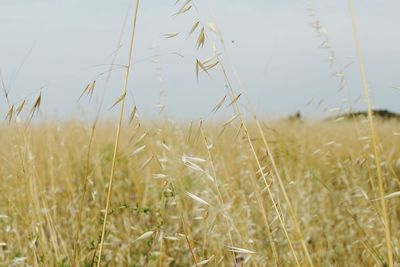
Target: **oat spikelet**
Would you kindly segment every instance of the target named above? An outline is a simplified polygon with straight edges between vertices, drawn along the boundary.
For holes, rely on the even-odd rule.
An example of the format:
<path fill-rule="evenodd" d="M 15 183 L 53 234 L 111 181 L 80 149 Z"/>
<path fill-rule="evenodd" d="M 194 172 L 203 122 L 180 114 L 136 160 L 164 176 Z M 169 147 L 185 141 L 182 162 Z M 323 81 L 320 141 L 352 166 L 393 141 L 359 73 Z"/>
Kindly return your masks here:
<path fill-rule="evenodd" d="M 197 263 L 197 265 L 193 265 L 190 267 L 194 267 L 203 266 L 207 264 L 216 257 L 214 256 L 216 255 L 212 255 L 211 257 L 205 260 L 203 260 Z"/>
<path fill-rule="evenodd" d="M 16 116 L 18 116 L 22 111 L 25 105 L 26 101 L 27 100 L 23 100 L 17 108 L 16 111 Z"/>
<path fill-rule="evenodd" d="M 235 119 L 239 117 L 239 114 L 237 114 L 233 116 L 222 125 L 225 126 L 226 126 L 232 123 Z"/>
<path fill-rule="evenodd" d="M 153 156 L 150 157 L 142 164 L 141 169 L 143 169 L 147 167 L 153 159 L 155 157 Z"/>
<path fill-rule="evenodd" d="M 164 37 L 168 39 L 171 38 L 175 37 L 180 34 L 178 33 L 180 32 L 171 32 L 163 34 Z"/>
<path fill-rule="evenodd" d="M 14 105 L 12 105 L 9 109 L 6 115 L 5 119 L 8 120 L 8 123 L 12 123 L 11 122 L 13 116 L 14 110 Z"/>
<path fill-rule="evenodd" d="M 219 61 L 217 60 L 213 62 L 212 62 L 209 64 L 205 66 L 207 70 L 209 70 L 213 68 L 219 64 Z"/>
<path fill-rule="evenodd" d="M 126 92 L 124 92 L 112 106 L 111 108 L 115 107 L 115 106 L 123 100 L 126 96 Z"/>
<path fill-rule="evenodd" d="M 235 103 L 237 102 L 241 95 L 241 93 L 239 94 L 233 99 L 229 105 L 230 106 Z"/>
<path fill-rule="evenodd" d="M 84 94 L 86 94 L 88 91 L 90 86 L 90 82 L 89 84 L 87 84 L 85 88 L 82 92 L 78 100 L 80 100 Z"/>
<path fill-rule="evenodd" d="M 191 0 L 187 0 L 186 2 L 177 13 L 174 14 L 174 16 L 188 12 L 192 7 Z"/>
<path fill-rule="evenodd" d="M 95 88 L 96 82 L 96 80 L 94 80 L 94 81 L 86 85 L 85 89 L 82 92 L 78 100 L 80 100 L 83 96 L 83 95 L 87 94 L 86 95 L 90 96 L 91 99 Z"/>
<path fill-rule="evenodd" d="M 217 104 L 212 110 L 212 112 L 216 113 L 222 106 L 224 103 L 226 99 L 226 95 L 223 95 L 225 96 L 221 98 Z"/>
<path fill-rule="evenodd" d="M 211 22 L 209 23 L 208 24 L 208 28 L 213 32 L 218 35 L 220 35 L 220 32 L 216 24 L 212 22 Z"/>
<path fill-rule="evenodd" d="M 204 46 L 206 38 L 205 31 L 204 27 L 203 26 L 199 34 L 197 41 L 197 49 L 199 49 L 199 48 Z"/>
<path fill-rule="evenodd" d="M 146 145 L 144 145 L 134 150 L 129 156 L 131 157 L 138 154 L 143 151 L 146 147 Z"/>
<path fill-rule="evenodd" d="M 143 234 L 133 241 L 134 242 L 141 240 L 146 239 L 150 237 L 154 234 L 154 231 L 150 231 L 143 233 Z"/>
<path fill-rule="evenodd" d="M 89 87 L 88 95 L 90 96 L 90 100 L 92 98 L 96 83 L 96 80 L 94 80 Z"/>
<path fill-rule="evenodd" d="M 237 247 L 230 246 L 226 247 L 228 248 L 228 250 L 236 253 L 249 254 L 255 254 L 256 252 L 246 249 Z"/>
<path fill-rule="evenodd" d="M 30 115 L 31 119 L 33 117 L 36 112 L 37 114 L 40 108 L 41 100 L 42 99 L 41 92 L 40 92 L 39 96 L 35 99 L 34 103 L 30 111 L 31 117 Z"/>
<path fill-rule="evenodd" d="M 208 72 L 204 65 L 197 59 L 196 60 L 196 76 L 198 81 L 199 73 L 199 69 L 203 70 L 204 72 L 208 74 Z"/>
<path fill-rule="evenodd" d="M 210 206 L 210 204 L 206 201 L 199 197 L 189 192 L 186 192 L 186 195 L 196 201 L 204 205 Z"/>
<path fill-rule="evenodd" d="M 132 110 L 130 115 L 129 124 L 131 124 L 136 115 L 137 109 L 136 105 L 135 105 Z"/>
<path fill-rule="evenodd" d="M 200 23 L 200 21 L 196 21 L 198 22 L 195 22 L 191 29 L 189 33 L 189 36 L 191 36 L 198 27 Z"/>
<path fill-rule="evenodd" d="M 400 191 L 398 191 L 393 193 L 392 193 L 385 196 L 384 198 L 387 199 L 400 196 Z"/>

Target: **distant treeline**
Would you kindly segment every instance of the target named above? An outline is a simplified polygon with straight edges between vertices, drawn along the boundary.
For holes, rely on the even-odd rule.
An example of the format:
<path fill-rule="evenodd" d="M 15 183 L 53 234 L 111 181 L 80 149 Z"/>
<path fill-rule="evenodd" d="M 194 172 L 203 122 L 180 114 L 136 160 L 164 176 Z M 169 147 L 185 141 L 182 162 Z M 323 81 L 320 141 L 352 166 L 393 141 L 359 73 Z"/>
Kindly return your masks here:
<path fill-rule="evenodd" d="M 390 111 L 386 109 L 376 109 L 372 111 L 375 118 L 380 118 L 378 119 L 386 120 L 393 119 L 400 120 L 400 114 Z M 333 117 L 327 118 L 326 120 L 348 119 L 359 118 L 364 118 L 368 117 L 368 112 L 366 111 L 351 111 L 353 112 L 349 112 Z M 287 117 L 290 121 L 302 121 L 304 117 L 302 115 L 299 111 Z"/>
<path fill-rule="evenodd" d="M 395 119 L 400 120 L 400 114 L 393 112 L 390 111 L 386 109 L 377 109 L 372 111 L 374 116 L 374 117 L 379 118 L 385 120 L 391 119 Z M 366 111 L 358 111 L 354 112 L 349 112 L 336 117 L 336 119 L 342 117 L 349 119 L 353 118 L 368 117 L 368 112 Z"/>

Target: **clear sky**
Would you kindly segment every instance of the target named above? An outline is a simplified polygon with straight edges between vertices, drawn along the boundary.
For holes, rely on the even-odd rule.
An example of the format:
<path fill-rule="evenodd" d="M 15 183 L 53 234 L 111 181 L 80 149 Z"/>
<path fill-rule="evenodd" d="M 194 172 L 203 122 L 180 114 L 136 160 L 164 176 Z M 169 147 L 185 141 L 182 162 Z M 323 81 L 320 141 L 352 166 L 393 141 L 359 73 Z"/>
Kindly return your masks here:
<path fill-rule="evenodd" d="M 202 60 L 212 54 L 212 40 L 217 38 L 210 33 L 210 42 L 206 43 L 203 52 L 195 50 L 196 36 L 186 38 L 192 24 L 199 19 L 203 23 L 213 22 L 219 25 L 232 59 L 245 88 L 239 88 L 235 82 L 237 92 L 245 91 L 258 114 L 270 116 L 284 116 L 299 110 L 310 116 L 326 115 L 327 109 L 348 107 L 347 99 L 356 100 L 362 95 L 362 91 L 355 52 L 347 1 L 320 0 L 316 1 L 236 0 L 195 0 L 199 13 L 193 9 L 181 16 L 172 16 L 179 9 L 174 0 L 142 0 L 139 13 L 132 71 L 129 84 L 128 105 L 135 103 L 142 114 L 152 116 L 157 113 L 156 104 L 161 101 L 165 104 L 168 116 L 176 118 L 194 118 L 210 116 L 211 109 L 225 93 L 225 85 L 219 68 L 211 71 L 209 76 L 201 74 L 197 83 L 194 60 L 196 56 Z M 0 5 L 0 68 L 6 87 L 10 92 L 11 101 L 16 103 L 26 97 L 30 104 L 41 89 L 43 97 L 43 111 L 49 116 L 65 118 L 82 114 L 93 114 L 105 85 L 106 75 L 99 75 L 107 71 L 115 53 L 126 15 L 128 19 L 115 64 L 125 64 L 133 5 L 129 0 L 1 0 Z M 396 0 L 374 0 L 355 4 L 369 83 L 375 108 L 386 108 L 400 112 L 400 90 L 393 88 L 400 85 L 400 36 L 398 27 L 400 23 L 400 2 Z M 115 69 L 105 93 L 105 114 L 114 114 L 110 108 L 121 92 L 123 70 Z M 90 104 L 87 99 L 77 101 L 83 89 L 94 78 L 97 82 L 95 96 Z M 324 48 L 323 40 L 310 25 L 318 19 L 327 32 L 330 48 Z M 347 87 L 339 91 L 339 78 L 332 74 L 344 68 Z M 6 113 L 6 103 L 2 94 L 0 104 L 0 114 Z M 167 40 L 163 35 L 168 32 L 181 32 L 178 36 Z M 328 58 L 335 53 L 336 64 L 331 68 Z M 353 105 L 357 109 L 363 109 L 364 105 L 362 100 Z M 160 97 L 160 91 L 165 91 L 166 97 Z"/>

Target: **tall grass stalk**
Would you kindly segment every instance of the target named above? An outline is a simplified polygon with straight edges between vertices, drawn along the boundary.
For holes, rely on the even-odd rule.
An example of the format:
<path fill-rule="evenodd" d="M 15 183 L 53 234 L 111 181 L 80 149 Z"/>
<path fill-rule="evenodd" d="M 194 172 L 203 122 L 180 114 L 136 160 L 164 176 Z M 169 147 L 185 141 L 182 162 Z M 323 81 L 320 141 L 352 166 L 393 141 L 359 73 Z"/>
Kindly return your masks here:
<path fill-rule="evenodd" d="M 76 222 L 76 229 L 75 229 L 73 254 L 71 262 L 72 267 L 76 266 L 77 264 L 78 255 L 81 224 L 84 202 L 87 193 L 88 181 L 89 176 L 91 172 L 90 165 L 90 161 L 93 143 L 96 130 L 100 117 L 104 102 L 105 92 L 111 78 L 113 67 L 117 58 L 118 54 L 118 50 L 121 45 L 123 35 L 125 27 L 128 17 L 131 4 L 129 4 L 128 8 L 120 34 L 118 41 L 117 48 L 116 52 L 115 52 L 107 75 L 106 82 L 101 98 L 99 106 L 97 110 L 96 116 L 93 123 L 92 123 L 88 146 L 84 176 L 83 180 L 83 184 L 82 193 L 79 204 L 77 217 Z"/>
<path fill-rule="evenodd" d="M 272 166 L 273 171 L 278 181 L 279 185 L 289 209 L 289 212 L 293 220 L 296 231 L 299 235 L 302 247 L 306 256 L 308 262 L 310 266 L 314 266 L 306 244 L 305 245 L 304 236 L 300 226 L 299 221 L 287 193 L 280 174 L 276 165 L 274 157 L 266 138 L 259 121 L 253 109 L 251 109 L 255 121 L 257 126 L 258 131 L 262 138 L 263 143 L 265 147 L 270 161 Z M 228 82 L 229 78 L 222 62 L 220 62 L 221 67 L 223 70 L 224 76 L 228 84 L 228 89 L 233 96 L 233 89 L 230 82 Z M 247 134 L 248 142 L 255 156 L 255 151 L 246 126 L 244 120 L 241 118 L 243 126 Z M 240 85 L 241 81 L 235 69 L 234 68 L 234 73 Z M 236 110 L 239 112 L 239 107 L 235 101 Z M 266 185 L 269 192 L 271 196 L 271 193 L 268 185 Z M 265 182 L 265 178 L 262 170 L 260 169 L 263 176 Z M 224 50 L 227 51 L 226 47 L 224 45 Z"/>
<path fill-rule="evenodd" d="M 132 29 L 129 49 L 128 58 L 128 62 L 125 68 L 125 74 L 123 87 L 122 92 L 123 97 L 121 101 L 121 106 L 115 142 L 112 163 L 110 176 L 108 185 L 108 189 L 103 223 L 102 230 L 99 247 L 99 251 L 97 265 L 99 267 L 101 266 L 102 254 L 103 248 L 109 209 L 111 198 L 112 192 L 112 188 L 114 177 L 116 163 L 116 159 L 119 145 L 122 123 L 124 112 L 125 102 L 125 98 L 127 91 L 127 87 L 130 69 L 131 67 L 133 47 L 135 36 L 136 29 L 136 25 L 138 13 L 140 0 L 137 0 L 136 3 L 132 20 Z"/>
<path fill-rule="evenodd" d="M 217 197 L 220 206 L 224 207 L 225 203 L 220 189 L 219 182 L 217 177 L 217 173 L 214 162 L 208 142 L 203 127 L 203 119 L 200 123 L 199 129 L 204 143 L 204 145 L 207 151 L 208 160 L 209 160 L 214 180 L 214 184 L 217 191 Z M 232 247 L 234 247 L 234 244 L 230 228 L 228 219 L 227 219 L 224 214 L 225 221 L 228 228 L 228 234 L 231 248 Z M 271 237 L 270 237 L 273 254 L 275 258 L 275 261 L 278 262 L 278 258 L 276 252 L 275 244 L 273 242 Z M 234 263 L 237 264 L 235 254 L 236 253 L 232 252 L 233 260 Z M 267 225 L 269 232 L 270 230 L 268 220 L 266 220 L 266 225 Z M 266 218 L 266 216 L 263 217 Z"/>
<path fill-rule="evenodd" d="M 256 122 L 258 131 L 262 137 L 263 143 L 267 151 L 269 159 L 272 165 L 273 171 L 278 181 L 279 185 L 289 209 L 289 212 L 293 220 L 295 227 L 297 233 L 301 240 L 301 244 L 305 254 L 307 260 L 310 266 L 313 266 L 312 260 L 307 247 L 305 243 L 303 234 L 296 214 L 294 209 L 288 196 L 280 175 L 275 163 L 274 157 L 270 148 L 266 140 L 265 135 L 255 114 L 254 110 L 251 105 L 248 99 L 250 109 Z M 227 86 L 228 92 L 233 102 L 232 102 L 237 114 L 239 114 L 242 125 L 247 139 L 250 147 L 258 165 L 263 179 L 271 199 L 274 203 L 271 190 L 270 192 L 270 187 L 267 183 L 265 175 L 262 169 L 255 151 L 253 143 L 251 140 L 247 127 L 237 102 L 234 99 L 234 94 L 232 86 L 225 67 L 221 59 L 217 56 L 218 61 L 220 64 Z M 278 210 L 276 205 L 275 208 L 279 216 L 280 221 L 297 264 L 299 264 L 297 257 L 291 242 L 288 234 L 285 228 L 284 223 Z M 228 63 L 232 61 L 228 50 L 226 47 L 224 39 L 220 31 L 218 31 L 218 36 L 221 43 L 223 47 L 224 51 L 227 56 L 229 61 Z M 243 87 L 241 80 L 236 70 L 231 62 L 234 75 L 239 84 Z"/>
<path fill-rule="evenodd" d="M 85 175 L 84 173 L 83 189 L 79 204 L 75 233 L 73 253 L 71 264 L 73 267 L 77 265 L 76 263 L 78 256 L 78 248 L 80 232 L 81 221 L 83 209 L 84 202 L 87 191 L 88 184 L 88 180 L 90 173 L 90 159 L 92 146 L 94 138 L 95 131 L 97 123 L 97 117 L 95 121 L 92 125 L 90 136 L 89 140 L 88 149 L 86 156 Z"/>
<path fill-rule="evenodd" d="M 387 212 L 386 202 L 385 201 L 384 184 L 380 162 L 380 155 L 377 142 L 377 137 L 376 130 L 374 124 L 372 109 L 372 105 L 369 92 L 369 88 L 367 79 L 359 34 L 358 32 L 356 16 L 352 0 L 349 0 L 348 2 L 350 14 L 352 22 L 352 27 L 353 33 L 357 54 L 359 64 L 359 68 L 362 82 L 365 99 L 367 105 L 368 115 L 368 119 L 370 131 L 371 141 L 373 149 L 375 163 L 376 169 L 376 173 L 378 181 L 380 198 L 385 234 L 386 247 L 387 251 L 387 259 L 389 267 L 393 267 L 393 257 L 391 241 L 390 221 Z"/>
<path fill-rule="evenodd" d="M 283 220 L 283 215 L 281 214 L 281 210 L 279 210 L 278 205 L 273 196 L 270 186 L 267 181 L 266 174 L 265 174 L 259 158 L 254 147 L 253 142 L 250 136 L 247 125 L 237 102 L 235 99 L 235 95 L 233 89 L 233 88 L 224 65 L 219 57 L 217 57 L 223 73 L 223 75 L 227 84 L 228 93 L 232 101 L 232 104 L 235 110 L 235 113 L 238 115 L 241 122 L 241 126 L 243 127 L 245 137 L 250 147 L 252 154 L 254 157 L 266 188 L 268 192 L 270 199 L 277 214 L 280 223 L 284 232 L 292 253 L 297 265 L 297 266 L 301 266 L 293 245 L 286 228 L 285 224 Z"/>

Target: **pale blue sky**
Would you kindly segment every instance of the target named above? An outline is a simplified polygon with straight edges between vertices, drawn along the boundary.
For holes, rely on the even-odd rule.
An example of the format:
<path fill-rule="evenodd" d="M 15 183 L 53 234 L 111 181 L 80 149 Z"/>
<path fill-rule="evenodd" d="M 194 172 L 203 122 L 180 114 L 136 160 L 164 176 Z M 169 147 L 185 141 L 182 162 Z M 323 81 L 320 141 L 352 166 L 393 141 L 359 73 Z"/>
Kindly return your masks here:
<path fill-rule="evenodd" d="M 332 49 L 336 54 L 338 70 L 356 58 L 347 1 L 320 0 L 316 1 L 234 0 L 196 0 L 202 22 L 214 21 L 220 26 L 235 65 L 256 110 L 259 115 L 282 116 L 299 110 L 311 116 L 326 114 L 325 109 L 349 106 L 343 101 L 350 96 L 353 100 L 361 96 L 362 91 L 356 62 L 345 70 L 349 87 L 338 93 L 338 79 L 330 75 L 336 70 L 330 68 L 328 60 Z M 78 104 L 77 100 L 86 83 L 108 69 L 115 51 L 124 20 L 130 5 L 128 0 L 113 1 L 109 0 L 1 0 L 0 5 L 0 68 L 12 102 L 17 102 L 27 96 L 30 102 L 43 85 L 43 111 L 49 116 L 65 117 L 81 114 L 80 106 L 86 114 L 92 114 L 97 106 L 96 98 L 90 103 L 85 99 Z M 202 75 L 197 83 L 194 68 L 194 57 L 204 58 L 211 54 L 211 43 L 206 44 L 204 51 L 198 53 L 195 48 L 195 37 L 187 39 L 186 35 L 198 15 L 192 11 L 177 17 L 171 16 L 179 7 L 174 6 L 175 0 L 141 1 L 132 72 L 129 85 L 128 106 L 135 101 L 141 113 L 147 115 L 157 114 L 155 106 L 160 100 L 160 90 L 165 89 L 166 114 L 175 118 L 189 118 L 208 117 L 212 108 L 226 92 L 220 70 L 211 71 L 210 76 Z M 395 0 L 375 0 L 356 5 L 359 27 L 369 82 L 375 107 L 400 111 L 400 91 L 393 88 L 400 85 L 400 35 L 398 30 L 400 2 Z M 106 92 L 105 117 L 114 113 L 109 108 L 120 93 L 123 70 L 115 70 Z M 327 30 L 331 49 L 324 49 L 319 47 L 322 42 L 310 25 L 317 17 Z M 129 30 L 126 30 L 116 64 L 125 64 Z M 176 52 L 183 54 L 183 58 L 172 54 L 159 57 L 158 64 L 149 59 L 152 55 Z M 96 96 L 100 96 L 104 86 L 105 74 L 98 79 Z M 175 31 L 182 33 L 173 39 L 165 39 L 162 34 Z M 1 96 L 0 111 L 4 114 L 6 103 Z M 309 8 L 315 8 L 315 17 L 309 17 Z M 355 108 L 362 109 L 364 104 L 360 101 Z M 162 74 L 162 83 L 157 78 L 157 72 Z"/>

